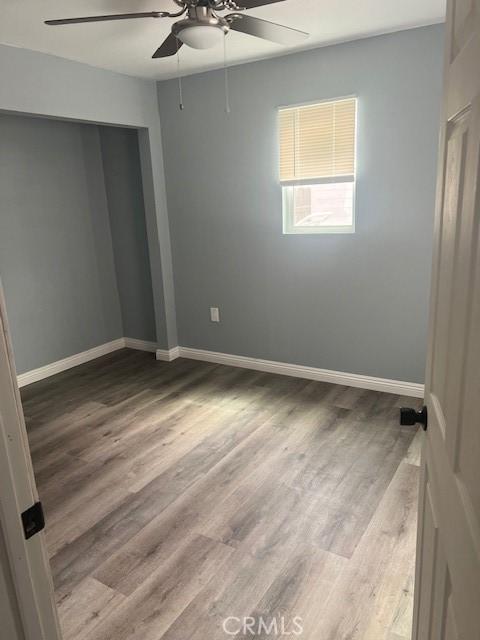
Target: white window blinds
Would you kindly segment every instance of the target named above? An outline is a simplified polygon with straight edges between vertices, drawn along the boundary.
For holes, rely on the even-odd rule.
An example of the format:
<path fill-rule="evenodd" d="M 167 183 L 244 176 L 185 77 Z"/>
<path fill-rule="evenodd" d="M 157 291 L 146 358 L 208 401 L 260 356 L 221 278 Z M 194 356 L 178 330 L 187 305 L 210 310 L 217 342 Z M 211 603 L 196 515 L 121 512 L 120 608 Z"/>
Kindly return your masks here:
<path fill-rule="evenodd" d="M 296 182 L 318 180 L 318 182 L 330 182 L 333 178 L 354 179 L 355 167 L 356 97 L 296 107 L 282 108 L 279 112 L 280 160 L 280 181 L 285 182 Z"/>

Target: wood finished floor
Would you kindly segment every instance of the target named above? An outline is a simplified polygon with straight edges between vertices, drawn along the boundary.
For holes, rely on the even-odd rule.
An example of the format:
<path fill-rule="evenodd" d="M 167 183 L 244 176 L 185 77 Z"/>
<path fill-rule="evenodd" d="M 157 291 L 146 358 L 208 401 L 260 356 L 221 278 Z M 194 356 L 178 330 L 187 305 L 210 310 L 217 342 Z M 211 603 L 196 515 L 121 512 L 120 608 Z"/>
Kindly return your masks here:
<path fill-rule="evenodd" d="M 47 540 L 64 640 L 217 640 L 273 637 L 265 633 L 227 635 L 222 627 L 224 618 L 249 616 L 270 623 L 284 619 L 290 632 L 294 617 L 302 618 L 302 640 L 406 640 L 410 638 L 416 523 L 419 439 L 412 428 L 398 426 L 398 406 L 420 402 L 391 395 L 180 359 L 172 363 L 156 362 L 151 355 L 124 349 L 21 390 L 37 483 L 47 517 Z"/>

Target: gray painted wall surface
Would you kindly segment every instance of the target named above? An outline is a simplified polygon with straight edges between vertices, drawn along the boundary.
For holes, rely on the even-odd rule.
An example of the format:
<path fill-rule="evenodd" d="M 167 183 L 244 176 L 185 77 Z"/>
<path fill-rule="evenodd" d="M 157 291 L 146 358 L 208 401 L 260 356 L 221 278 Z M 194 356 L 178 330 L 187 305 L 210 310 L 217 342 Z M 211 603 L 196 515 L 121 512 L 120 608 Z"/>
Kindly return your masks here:
<path fill-rule="evenodd" d="M 0 275 L 4 286 L 17 366 L 20 373 L 58 360 L 123 336 L 151 341 L 156 340 L 155 321 L 137 133 L 134 129 L 113 128 L 34 118 L 0 115 Z"/>
<path fill-rule="evenodd" d="M 176 82 L 170 81 L 157 84 L 163 133 L 169 215 L 171 226 L 179 339 L 180 345 L 420 383 L 424 377 L 438 131 L 443 53 L 443 26 L 435 26 L 378 37 L 235 67 L 230 72 L 232 114 L 224 114 L 223 73 L 219 71 L 188 77 L 184 83 L 185 111 L 179 112 Z M 281 191 L 278 180 L 276 107 L 352 94 L 358 95 L 358 171 L 356 213 L 357 229 L 355 235 L 282 236 Z M 209 306 L 220 306 L 221 324 L 209 322 Z"/>
<path fill-rule="evenodd" d="M 0 274 L 4 287 L 17 367 L 19 373 L 44 365 L 117 338 L 123 335 L 101 158 L 98 128 L 86 125 L 12 116 L 0 115 Z"/>
<path fill-rule="evenodd" d="M 106 191 L 110 218 L 116 274 L 122 316 L 124 336 L 155 342 L 155 319 L 152 292 L 152 283 L 150 270 L 141 173 L 137 134 L 135 130 L 111 127 L 99 127 Z"/>
<path fill-rule="evenodd" d="M 145 208 L 155 312 L 157 341 L 161 349 L 177 345 L 175 306 L 170 240 L 165 190 L 161 134 L 155 83 L 111 72 L 46 54 L 0 45 L 0 111 L 37 115 L 95 123 L 134 127 L 139 128 L 139 138 Z"/>

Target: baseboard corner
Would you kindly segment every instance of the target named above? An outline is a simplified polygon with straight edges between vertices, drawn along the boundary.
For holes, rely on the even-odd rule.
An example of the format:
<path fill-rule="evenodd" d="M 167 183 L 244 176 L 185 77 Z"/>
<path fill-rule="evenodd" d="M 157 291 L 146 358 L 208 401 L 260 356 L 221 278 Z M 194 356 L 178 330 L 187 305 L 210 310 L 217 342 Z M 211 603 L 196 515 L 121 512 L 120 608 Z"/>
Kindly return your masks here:
<path fill-rule="evenodd" d="M 154 353 L 156 353 L 158 346 L 156 342 L 147 341 L 134 338 L 125 337 L 124 339 L 125 343 L 125 347 L 136 350 Z"/>
<path fill-rule="evenodd" d="M 175 360 L 180 357 L 180 347 L 177 346 L 167 350 L 163 349 L 156 349 L 156 359 L 160 361 L 171 362 Z"/>

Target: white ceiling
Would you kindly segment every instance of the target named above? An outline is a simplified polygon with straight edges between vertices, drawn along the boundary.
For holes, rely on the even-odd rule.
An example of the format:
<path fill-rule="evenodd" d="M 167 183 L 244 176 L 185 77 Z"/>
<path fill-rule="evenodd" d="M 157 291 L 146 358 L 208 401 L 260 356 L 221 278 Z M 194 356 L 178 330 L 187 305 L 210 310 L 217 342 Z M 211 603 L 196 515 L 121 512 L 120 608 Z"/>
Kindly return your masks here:
<path fill-rule="evenodd" d="M 177 58 L 152 60 L 151 55 L 169 33 L 173 19 L 151 19 L 50 27 L 43 24 L 44 19 L 86 16 L 100 14 L 179 9 L 172 0 L 57 0 L 0 0 L 0 43 L 7 44 L 48 53 L 126 74 L 154 79 L 164 79 L 177 75 Z M 357 38 L 440 22 L 444 20 L 446 0 L 286 0 L 275 4 L 252 10 L 248 14 L 310 32 L 311 36 L 297 48 L 286 47 L 267 42 L 241 33 L 229 33 L 227 43 L 229 64 L 281 55 L 296 50 L 318 47 L 328 43 L 352 40 Z M 223 46 L 201 52 L 184 46 L 180 53 L 182 75 L 223 66 Z"/>

